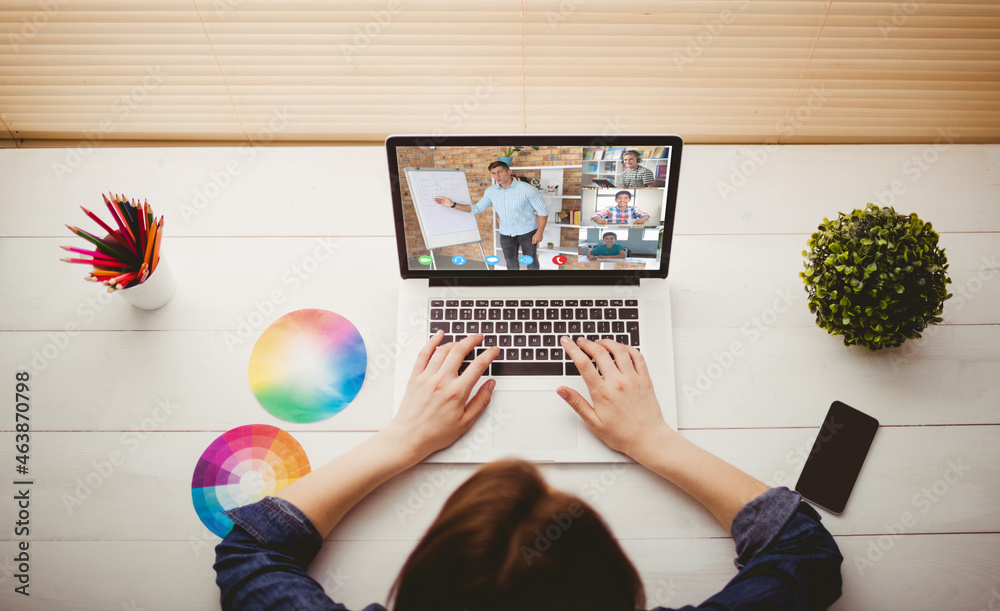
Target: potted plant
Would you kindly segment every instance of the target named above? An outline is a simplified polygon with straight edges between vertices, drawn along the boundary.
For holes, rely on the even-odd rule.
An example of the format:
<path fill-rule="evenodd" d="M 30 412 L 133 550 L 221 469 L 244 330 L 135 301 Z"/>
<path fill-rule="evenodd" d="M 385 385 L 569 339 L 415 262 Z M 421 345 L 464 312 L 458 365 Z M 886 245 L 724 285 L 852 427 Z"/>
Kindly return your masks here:
<path fill-rule="evenodd" d="M 554 248 L 554 243 L 550 241 L 551 242 L 547 242 L 547 248 L 550 249 L 550 250 Z"/>
<path fill-rule="evenodd" d="M 810 309 L 816 316 L 816 324 L 832 335 L 843 335 L 845 345 L 861 345 L 872 351 L 899 345 L 907 339 L 919 338 L 928 325 L 941 322 L 944 301 L 951 297 L 945 286 L 951 282 L 946 273 L 948 266 L 944 250 L 938 247 L 938 234 L 914 213 L 907 215 L 897 214 L 892 207 L 880 208 L 870 202 L 864 210 L 857 209 L 848 214 L 840 213 L 836 220 L 825 219 L 808 241 L 809 251 L 803 251 L 805 270 L 799 274 L 804 281 Z"/>
<path fill-rule="evenodd" d="M 526 148 L 530 148 L 534 150 L 539 150 L 538 146 L 523 147 L 521 146 L 517 146 L 513 147 L 509 147 L 505 149 L 502 155 L 496 159 L 505 163 L 509 166 L 508 167 L 512 165 L 512 157 L 518 152 Z"/>

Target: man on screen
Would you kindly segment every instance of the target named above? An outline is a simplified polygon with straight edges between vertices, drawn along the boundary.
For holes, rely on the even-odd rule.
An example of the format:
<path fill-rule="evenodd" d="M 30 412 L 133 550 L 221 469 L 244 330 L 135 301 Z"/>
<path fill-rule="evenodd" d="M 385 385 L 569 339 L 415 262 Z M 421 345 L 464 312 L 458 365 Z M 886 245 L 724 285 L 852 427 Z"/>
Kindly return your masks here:
<path fill-rule="evenodd" d="M 616 193 L 616 205 L 608 208 L 601 212 L 590 217 L 599 225 L 614 224 L 627 224 L 634 221 L 637 226 L 643 224 L 650 219 L 648 214 L 631 205 L 631 192 L 623 190 Z"/>
<path fill-rule="evenodd" d="M 487 167 L 496 184 L 486 189 L 481 200 L 475 205 L 458 204 L 446 196 L 434 197 L 435 201 L 443 206 L 477 214 L 493 205 L 499 221 L 500 245 L 505 259 L 506 270 L 518 270 L 518 247 L 523 255 L 531 256 L 532 262 L 526 266 L 532 271 L 540 268 L 537 253 L 537 245 L 542 239 L 543 232 L 548 216 L 548 211 L 544 201 L 536 188 L 513 177 L 507 164 L 501 161 L 494 161 Z"/>

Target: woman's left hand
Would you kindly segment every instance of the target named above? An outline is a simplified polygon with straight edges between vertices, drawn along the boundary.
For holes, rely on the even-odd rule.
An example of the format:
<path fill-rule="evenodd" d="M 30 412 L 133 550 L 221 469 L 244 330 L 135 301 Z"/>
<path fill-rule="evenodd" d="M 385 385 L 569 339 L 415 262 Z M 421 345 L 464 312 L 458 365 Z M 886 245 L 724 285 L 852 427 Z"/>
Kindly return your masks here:
<path fill-rule="evenodd" d="M 469 430 L 490 402 L 495 380 L 487 381 L 470 400 L 469 395 L 483 373 L 499 352 L 499 348 L 491 347 L 474 359 L 459 376 L 458 371 L 465 355 L 476 348 L 484 337 L 480 334 L 471 335 L 459 342 L 438 345 L 444 333 L 438 331 L 419 352 L 397 414 L 382 432 L 396 437 L 418 462 L 434 452 L 449 446 Z"/>

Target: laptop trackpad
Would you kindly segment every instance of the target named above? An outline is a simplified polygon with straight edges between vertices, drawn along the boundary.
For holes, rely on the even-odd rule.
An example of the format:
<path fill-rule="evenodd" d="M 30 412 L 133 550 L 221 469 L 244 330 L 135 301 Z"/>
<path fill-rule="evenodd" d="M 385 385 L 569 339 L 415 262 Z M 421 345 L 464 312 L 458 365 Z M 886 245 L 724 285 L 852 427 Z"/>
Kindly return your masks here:
<path fill-rule="evenodd" d="M 545 391 L 497 391 L 493 393 L 492 404 L 495 426 L 493 434 L 493 447 L 500 450 L 517 449 L 572 449 L 577 447 L 577 429 L 580 419 L 573 409 L 552 390 Z"/>

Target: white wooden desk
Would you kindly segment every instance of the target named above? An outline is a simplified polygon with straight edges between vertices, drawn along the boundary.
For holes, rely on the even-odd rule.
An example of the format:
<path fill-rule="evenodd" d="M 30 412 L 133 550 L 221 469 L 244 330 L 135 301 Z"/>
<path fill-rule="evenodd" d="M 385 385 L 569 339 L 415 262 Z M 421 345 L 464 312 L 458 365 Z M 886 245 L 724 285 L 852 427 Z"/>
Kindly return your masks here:
<path fill-rule="evenodd" d="M 0 150 L 0 365 L 7 397 L 0 409 L 0 607 L 6 609 L 214 609 L 219 605 L 212 566 L 217 539 L 200 524 L 189 499 L 192 470 L 203 449 L 221 432 L 246 423 L 267 423 L 287 429 L 302 443 L 314 467 L 327 462 L 383 426 L 390 417 L 396 294 L 398 278 L 386 166 L 382 148 L 201 148 L 66 150 Z M 1000 247 L 1000 146 L 788 146 L 772 152 L 753 146 L 690 146 L 685 149 L 670 273 L 680 428 L 683 434 L 769 484 L 792 484 L 829 403 L 836 398 L 878 417 L 882 426 L 845 514 L 823 516 L 844 554 L 844 596 L 834 609 L 996 609 L 1000 604 Z M 798 274 L 806 239 L 822 219 L 878 199 L 933 222 L 947 251 L 955 296 L 946 306 L 943 324 L 903 348 L 872 354 L 830 337 L 813 323 Z M 582 495 L 601 511 L 643 575 L 650 606 L 700 603 L 734 575 L 732 541 L 706 510 L 639 466 L 551 465 L 541 467 L 553 485 Z M 355 402 L 334 418 L 306 426 L 280 421 L 259 407 L 249 388 L 246 369 L 254 341 L 268 324 L 287 311 L 310 307 L 334 310 L 356 323 L 376 364 Z M 356 507 L 329 538 L 311 571 L 334 597 L 355 609 L 384 598 L 399 566 L 449 494 L 475 467 L 421 465 L 390 482 Z M 83 281 L 84 270 L 60 262 L 59 245 L 77 243 L 62 224 L 87 225 L 80 203 L 99 211 L 101 191 L 146 198 L 166 217 L 163 251 L 179 281 L 176 297 L 160 311 L 140 312 Z M 15 594 L 15 544 L 14 373 L 31 368 L 30 600 Z"/>

